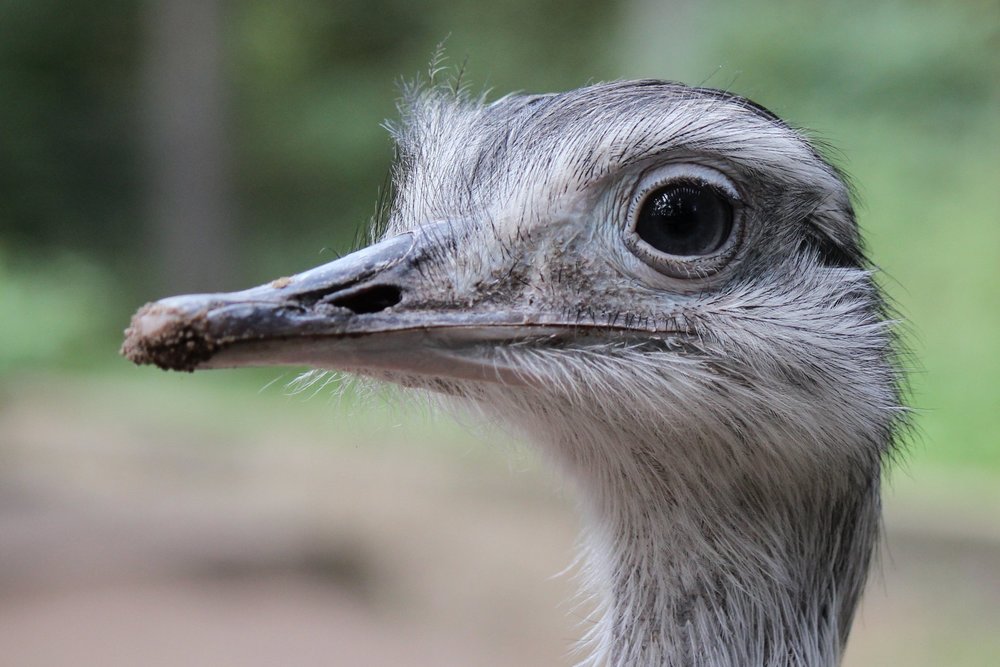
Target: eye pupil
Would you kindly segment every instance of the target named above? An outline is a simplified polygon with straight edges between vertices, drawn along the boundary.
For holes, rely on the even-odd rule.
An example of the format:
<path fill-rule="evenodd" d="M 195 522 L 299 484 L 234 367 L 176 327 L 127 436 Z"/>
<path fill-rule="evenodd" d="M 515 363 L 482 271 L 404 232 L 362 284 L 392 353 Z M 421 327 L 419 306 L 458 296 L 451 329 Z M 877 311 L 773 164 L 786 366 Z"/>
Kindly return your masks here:
<path fill-rule="evenodd" d="M 720 249 L 729 237 L 733 224 L 733 208 L 728 198 L 711 185 L 695 181 L 682 181 L 670 183 L 651 192 L 642 203 L 635 227 L 636 234 L 644 241 L 657 250 L 671 255 L 686 256 L 708 255 Z"/>

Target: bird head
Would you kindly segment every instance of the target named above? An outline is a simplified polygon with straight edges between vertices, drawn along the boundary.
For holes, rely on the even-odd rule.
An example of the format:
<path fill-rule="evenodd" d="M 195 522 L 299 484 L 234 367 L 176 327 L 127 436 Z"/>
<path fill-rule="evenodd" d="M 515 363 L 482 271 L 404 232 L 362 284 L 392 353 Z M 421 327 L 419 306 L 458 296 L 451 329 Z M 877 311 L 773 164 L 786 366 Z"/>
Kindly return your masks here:
<path fill-rule="evenodd" d="M 888 445 L 898 406 L 891 331 L 880 294 L 863 255 L 847 185 L 804 136 L 766 110 L 733 94 L 657 81 L 606 83 L 559 94 L 507 96 L 489 104 L 432 89 L 415 95 L 392 130 L 397 146 L 394 204 L 376 243 L 331 263 L 242 292 L 171 297 L 145 306 L 134 317 L 122 350 L 131 360 L 177 370 L 283 364 L 343 370 L 451 396 L 559 440 L 567 451 L 586 441 L 574 455 L 581 463 L 614 432 L 625 442 L 664 442 L 682 455 L 709 457 L 717 466 L 824 465 L 832 459 L 869 470 Z"/>

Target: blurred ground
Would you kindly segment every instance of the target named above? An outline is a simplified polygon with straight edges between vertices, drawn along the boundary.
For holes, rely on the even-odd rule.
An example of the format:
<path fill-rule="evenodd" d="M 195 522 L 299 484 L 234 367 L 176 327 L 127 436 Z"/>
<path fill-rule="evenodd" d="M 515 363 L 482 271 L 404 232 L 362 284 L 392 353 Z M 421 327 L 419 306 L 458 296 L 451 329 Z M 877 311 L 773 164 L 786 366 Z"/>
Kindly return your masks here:
<path fill-rule="evenodd" d="M 321 396 L 308 401 L 284 397 L 280 391 L 224 390 L 211 379 L 137 372 L 134 378 L 29 376 L 8 384 L 0 398 L 0 635 L 4 664 L 29 666 L 88 665 L 568 665 L 587 610 L 573 607 L 573 575 L 554 576 L 570 564 L 577 523 L 569 502 L 530 456 L 492 436 L 484 446 L 473 434 L 414 415 L 359 408 L 349 399 L 334 405 Z M 915 468 L 896 476 L 888 501 L 888 548 L 880 577 L 871 586 L 852 638 L 847 667 L 1000 664 L 1000 532 L 997 496 L 990 479 L 941 482 Z"/>

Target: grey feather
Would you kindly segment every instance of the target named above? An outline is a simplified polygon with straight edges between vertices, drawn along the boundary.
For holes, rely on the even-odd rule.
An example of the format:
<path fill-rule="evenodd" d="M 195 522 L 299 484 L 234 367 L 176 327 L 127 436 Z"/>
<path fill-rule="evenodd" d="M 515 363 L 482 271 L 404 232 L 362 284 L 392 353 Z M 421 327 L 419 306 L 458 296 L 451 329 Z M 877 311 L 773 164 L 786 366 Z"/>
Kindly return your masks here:
<path fill-rule="evenodd" d="M 553 347 L 511 346 L 494 351 L 534 381 L 529 388 L 451 381 L 430 383 L 464 407 L 510 424 L 540 444 L 555 464 L 575 482 L 588 524 L 585 555 L 589 586 L 599 601 L 599 617 L 587 637 L 588 665 L 824 666 L 838 664 L 879 532 L 881 468 L 904 421 L 893 324 L 863 251 L 847 185 L 804 136 L 766 111 L 733 95 L 670 83 L 644 81 L 604 84 L 556 95 L 504 97 L 490 105 L 431 89 L 412 99 L 395 134 L 401 155 L 396 174 L 397 197 L 387 234 L 397 234 L 440 219 L 460 226 L 461 245 L 442 246 L 433 263 L 441 302 L 464 299 L 474 308 L 542 301 L 597 323 L 628 317 L 649 322 L 649 330 L 682 332 L 666 344 L 643 345 L 576 342 Z M 651 272 L 622 249 L 618 239 L 629 186 L 643 169 L 668 161 L 702 164 L 724 171 L 750 199 L 743 254 L 727 270 L 693 285 Z M 395 378 L 412 387 L 424 385 L 420 378 Z"/>

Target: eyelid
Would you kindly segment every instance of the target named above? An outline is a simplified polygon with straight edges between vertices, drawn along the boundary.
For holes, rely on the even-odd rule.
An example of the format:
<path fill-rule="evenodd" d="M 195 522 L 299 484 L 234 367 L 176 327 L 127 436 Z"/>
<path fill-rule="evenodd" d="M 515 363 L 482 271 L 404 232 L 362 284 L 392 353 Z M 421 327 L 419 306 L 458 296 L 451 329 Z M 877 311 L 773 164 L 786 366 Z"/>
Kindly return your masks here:
<path fill-rule="evenodd" d="M 648 171 L 642 174 L 636 187 L 633 203 L 633 207 L 640 202 L 650 191 L 673 181 L 688 180 L 698 180 L 716 188 L 728 197 L 736 204 L 742 204 L 744 200 L 732 180 L 716 169 L 699 164 L 683 163 L 675 163 L 661 166 Z"/>

